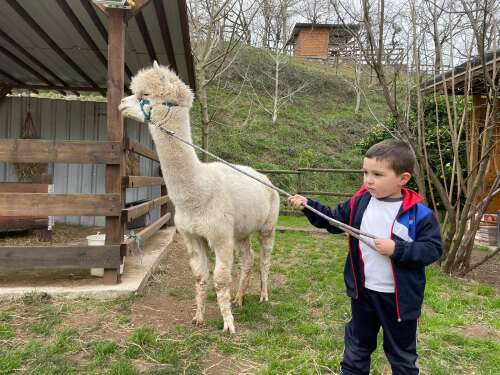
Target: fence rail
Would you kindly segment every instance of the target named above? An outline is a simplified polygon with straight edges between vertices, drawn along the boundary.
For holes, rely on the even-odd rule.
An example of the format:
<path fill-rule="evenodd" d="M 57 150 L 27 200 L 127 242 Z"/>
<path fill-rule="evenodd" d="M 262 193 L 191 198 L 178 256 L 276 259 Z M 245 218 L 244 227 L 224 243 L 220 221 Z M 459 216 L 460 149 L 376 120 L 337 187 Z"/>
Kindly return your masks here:
<path fill-rule="evenodd" d="M 297 175 L 297 194 L 307 195 L 324 196 L 330 196 L 349 197 L 353 195 L 353 193 L 346 192 L 322 191 L 304 190 L 304 176 L 309 173 L 357 173 L 361 174 L 364 171 L 357 169 L 347 169 L 325 168 L 299 168 L 295 170 L 278 170 L 258 169 L 259 172 L 270 175 L 275 174 L 280 174 Z"/>

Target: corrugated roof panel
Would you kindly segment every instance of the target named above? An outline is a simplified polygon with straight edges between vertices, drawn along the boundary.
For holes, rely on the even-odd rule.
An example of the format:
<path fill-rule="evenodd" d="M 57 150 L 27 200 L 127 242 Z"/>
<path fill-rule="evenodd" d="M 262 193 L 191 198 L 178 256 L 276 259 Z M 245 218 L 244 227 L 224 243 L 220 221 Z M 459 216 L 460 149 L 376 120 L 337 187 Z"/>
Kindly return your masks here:
<path fill-rule="evenodd" d="M 12 0 L 13 8 L 8 1 L 4 7 L 0 8 L 0 29 L 7 34 L 66 83 L 74 87 L 91 87 L 92 81 L 104 89 L 107 81 L 107 73 L 101 57 L 97 55 L 92 45 L 88 42 L 61 7 L 56 0 L 35 1 L 31 0 Z M 188 71 L 186 60 L 185 46 L 182 32 L 186 16 L 180 14 L 177 1 L 162 0 L 174 54 L 179 74 L 183 80 L 194 85 L 194 73 Z M 142 67 L 152 65 L 146 44 L 135 19 L 128 19 L 125 38 L 125 57 L 127 66 L 133 75 Z M 169 66 L 168 56 L 163 39 L 154 0 L 141 10 L 148 30 L 149 40 L 159 63 Z M 77 18 L 103 56 L 107 60 L 107 43 L 84 6 L 88 0 L 66 0 L 66 3 Z M 38 78 L 4 54 L 0 52 L 0 69 L 27 85 L 38 85 L 47 86 L 47 82 Z M 0 36 L 0 45 L 9 50 L 46 78 L 58 86 L 63 85 L 42 68 L 31 61 L 5 39 Z M 22 15 L 22 9 L 27 13 L 74 63 L 75 67 L 56 51 Z M 107 28 L 106 16 L 92 5 L 101 23 Z M 0 75 L 0 84 L 13 84 L 7 77 Z M 13 9 L 18 6 L 22 8 L 19 12 Z"/>

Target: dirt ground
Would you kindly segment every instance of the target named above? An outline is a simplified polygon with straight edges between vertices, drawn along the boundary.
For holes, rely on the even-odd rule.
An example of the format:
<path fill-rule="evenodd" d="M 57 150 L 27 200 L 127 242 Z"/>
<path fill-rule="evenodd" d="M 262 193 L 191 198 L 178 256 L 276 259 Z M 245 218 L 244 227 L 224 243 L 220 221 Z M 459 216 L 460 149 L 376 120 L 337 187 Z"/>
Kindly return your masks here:
<path fill-rule="evenodd" d="M 479 267 L 469 273 L 465 278 L 478 281 L 488 284 L 496 289 L 497 294 L 500 294 L 500 254 L 498 254 L 490 259 L 485 263 Z M 485 252 L 477 252 L 473 253 L 472 262 L 477 262 L 485 256 Z"/>

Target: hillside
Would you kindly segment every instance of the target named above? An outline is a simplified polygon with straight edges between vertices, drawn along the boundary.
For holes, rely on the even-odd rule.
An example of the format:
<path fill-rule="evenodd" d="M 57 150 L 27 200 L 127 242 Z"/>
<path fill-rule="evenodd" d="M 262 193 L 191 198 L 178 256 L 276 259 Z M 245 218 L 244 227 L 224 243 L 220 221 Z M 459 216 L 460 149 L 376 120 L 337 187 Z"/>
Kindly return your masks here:
<path fill-rule="evenodd" d="M 246 47 L 239 54 L 235 62 L 217 82 L 212 83 L 209 89 L 209 104 L 214 115 L 209 137 L 209 150 L 231 162 L 249 165 L 256 168 L 279 169 L 292 169 L 300 167 L 335 168 L 360 168 L 361 157 L 355 145 L 376 122 L 363 101 L 360 113 L 354 114 L 356 95 L 352 84 L 353 68 L 345 64 L 337 67 L 292 57 L 281 71 L 282 82 L 286 82 L 292 91 L 307 81 L 306 88 L 294 95 L 291 101 L 281 108 L 276 125 L 272 125 L 271 116 L 262 107 L 272 108 L 272 99 L 265 93 L 273 90 L 273 81 L 267 77 L 273 74 L 273 61 L 265 51 Z M 308 179 L 307 190 L 327 190 L 352 191 L 359 183 L 359 176 L 318 174 Z M 384 99 L 373 89 L 365 88 L 371 109 L 381 120 L 386 113 Z M 194 139 L 197 144 L 201 144 L 200 113 L 199 103 L 195 103 L 192 112 Z M 271 177 L 281 187 L 294 190 L 295 177 L 281 175 Z M 367 71 L 362 79 L 366 84 L 371 80 Z M 243 76 L 250 77 L 250 84 L 244 81 Z"/>

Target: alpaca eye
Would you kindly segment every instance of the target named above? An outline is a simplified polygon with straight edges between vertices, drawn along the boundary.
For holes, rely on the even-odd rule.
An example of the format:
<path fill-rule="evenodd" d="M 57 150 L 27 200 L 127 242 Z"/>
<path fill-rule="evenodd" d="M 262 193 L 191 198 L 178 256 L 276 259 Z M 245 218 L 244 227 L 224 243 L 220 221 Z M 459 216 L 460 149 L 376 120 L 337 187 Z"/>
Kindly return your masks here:
<path fill-rule="evenodd" d="M 176 103 L 172 101 L 168 101 L 164 102 L 164 106 L 165 105 L 168 107 L 172 107 L 177 106 L 177 103 Z"/>

